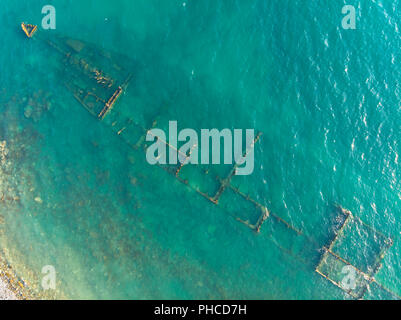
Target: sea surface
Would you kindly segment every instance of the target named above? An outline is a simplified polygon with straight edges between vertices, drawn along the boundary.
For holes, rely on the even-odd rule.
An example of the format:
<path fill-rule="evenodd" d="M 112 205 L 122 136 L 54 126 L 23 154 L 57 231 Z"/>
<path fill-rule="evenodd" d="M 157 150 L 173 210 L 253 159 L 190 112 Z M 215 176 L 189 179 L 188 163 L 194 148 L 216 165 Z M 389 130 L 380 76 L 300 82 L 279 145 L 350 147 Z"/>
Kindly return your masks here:
<path fill-rule="evenodd" d="M 48 1 L 1 0 L 0 5 L 0 140 L 3 146 L 0 170 L 0 254 L 29 287 L 41 292 L 42 267 L 53 265 L 57 274 L 55 296 L 79 299 L 348 299 L 353 297 L 314 271 L 335 234 L 339 219 L 336 204 L 348 209 L 369 227 L 352 226 L 336 250 L 343 258 L 369 273 L 378 260 L 382 266 L 373 275 L 380 287 L 369 286 L 363 297 L 377 299 L 401 296 L 401 209 L 400 151 L 401 131 L 400 1 L 356 0 L 241 0 L 203 1 L 114 0 L 50 1 L 56 9 L 57 30 L 41 30 L 42 8 Z M 19 28 L 22 21 L 39 25 L 39 32 L 49 38 L 61 35 L 95 44 L 100 48 L 126 56 L 133 61 L 133 80 L 114 108 L 145 126 L 157 117 L 163 121 L 177 120 L 179 128 L 252 128 L 264 134 L 255 146 L 255 169 L 252 175 L 233 178 L 242 190 L 300 232 L 295 233 L 277 220 L 269 217 L 258 234 L 160 168 L 147 164 L 143 153 L 134 150 L 115 134 L 108 123 L 96 120 L 67 91 L 51 50 L 44 50 L 37 39 L 27 39 Z M 343 30 L 341 8 L 346 4 L 355 5 L 357 18 L 356 30 Z M 384 239 L 392 239 L 393 243 L 379 259 Z M 230 209 L 241 211 L 232 200 Z"/>

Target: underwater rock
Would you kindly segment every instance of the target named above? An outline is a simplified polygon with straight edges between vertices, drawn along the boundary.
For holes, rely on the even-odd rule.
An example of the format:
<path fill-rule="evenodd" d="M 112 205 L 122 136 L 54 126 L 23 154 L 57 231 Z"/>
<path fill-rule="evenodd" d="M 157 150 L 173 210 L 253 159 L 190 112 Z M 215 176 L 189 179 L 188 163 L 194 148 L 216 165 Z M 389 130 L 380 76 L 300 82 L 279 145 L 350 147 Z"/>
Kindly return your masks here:
<path fill-rule="evenodd" d="M 52 101 L 48 101 L 45 105 L 45 108 L 48 110 L 46 111 L 50 111 L 52 107 Z"/>
<path fill-rule="evenodd" d="M 4 139 L 4 141 L 0 141 L 0 159 L 1 165 L 6 165 L 7 161 L 6 158 L 8 153 L 8 149 L 6 147 L 7 143 Z"/>
<path fill-rule="evenodd" d="M 133 155 L 129 155 L 131 156 L 128 156 L 128 159 L 131 164 L 135 164 L 135 157 Z"/>
<path fill-rule="evenodd" d="M 52 107 L 53 102 L 51 93 L 45 92 L 42 90 L 38 90 L 32 94 L 21 99 L 20 98 L 20 103 L 25 104 L 24 111 L 24 115 L 27 119 L 31 119 L 35 121 L 35 122 L 39 120 L 43 113 L 49 111 Z"/>
<path fill-rule="evenodd" d="M 34 198 L 35 202 L 39 203 L 40 204 L 44 203 L 43 202 L 43 201 L 39 196 Z"/>
<path fill-rule="evenodd" d="M 26 118 L 30 118 L 32 116 L 33 108 L 31 105 L 27 105 L 24 110 L 24 115 Z"/>

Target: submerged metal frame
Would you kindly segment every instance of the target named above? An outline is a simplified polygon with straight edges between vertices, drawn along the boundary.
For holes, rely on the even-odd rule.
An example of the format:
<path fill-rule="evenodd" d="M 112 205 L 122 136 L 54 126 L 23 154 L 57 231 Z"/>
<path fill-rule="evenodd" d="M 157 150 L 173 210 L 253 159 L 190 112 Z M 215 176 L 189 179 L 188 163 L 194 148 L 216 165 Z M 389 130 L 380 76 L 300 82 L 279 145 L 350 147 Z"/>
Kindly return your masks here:
<path fill-rule="evenodd" d="M 354 217 L 350 211 L 339 206 L 338 208 L 345 217 L 344 222 L 327 247 L 323 247 L 324 252 L 318 264 L 315 269 L 316 272 L 336 286 L 351 296 L 355 299 L 363 299 L 363 298 L 371 283 L 374 283 L 397 299 L 401 299 L 398 295 L 386 288 L 375 279 L 375 276 L 382 266 L 381 261 L 384 259 L 385 255 L 393 244 L 393 240 L 365 223 L 361 219 Z M 363 271 L 334 252 L 332 250 L 334 246 L 344 233 L 345 228 L 352 220 L 356 220 L 373 233 L 379 235 L 384 238 L 387 245 L 382 248 L 376 257 L 376 264 L 372 266 L 372 270 L 369 274 Z M 366 280 L 367 284 L 361 288 L 362 292 L 358 295 L 355 295 L 352 291 L 345 288 L 328 274 L 326 274 L 321 270 L 326 260 L 328 254 L 343 263 L 351 267 Z"/>
<path fill-rule="evenodd" d="M 396 298 L 401 299 L 395 294 L 376 281 L 374 277 L 380 269 L 382 260 L 393 243 L 392 239 L 387 237 L 353 216 L 349 210 L 339 207 L 345 218 L 343 223 L 327 247 L 324 247 L 324 252 L 315 270 L 319 274 L 324 278 L 351 296 L 356 299 L 362 299 L 369 287 L 369 284 L 375 283 L 381 288 Z M 336 242 L 342 235 L 346 227 L 352 219 L 356 219 L 375 234 L 377 234 L 388 239 L 388 245 L 381 250 L 376 259 L 377 263 L 373 266 L 373 270 L 369 274 L 359 269 L 343 258 L 332 250 Z M 195 144 L 187 154 L 181 154 L 186 160 L 175 167 L 158 165 L 172 175 L 182 183 L 191 188 L 215 205 L 220 206 L 219 200 L 225 190 L 229 189 L 254 205 L 256 210 L 260 210 L 260 214 L 255 224 L 250 223 L 249 220 L 244 220 L 238 217 L 235 213 L 228 212 L 234 219 L 259 234 L 265 221 L 272 217 L 278 222 L 283 224 L 298 235 L 302 235 L 302 232 L 274 213 L 270 212 L 268 208 L 250 197 L 230 183 L 235 173 L 238 165 L 236 164 L 225 178 L 215 177 L 216 181 L 220 184 L 218 190 L 211 196 L 192 185 L 180 175 L 181 171 L 189 162 L 191 152 L 196 145 Z M 118 99 L 123 93 L 131 79 L 133 75 L 129 74 L 127 78 L 121 84 L 116 86 L 111 95 L 107 98 L 101 98 L 96 93 L 65 81 L 65 86 L 72 92 L 76 100 L 92 115 L 97 119 L 101 121 L 111 112 Z M 356 295 L 351 291 L 343 288 L 341 284 L 329 276 L 320 270 L 328 254 L 332 257 L 345 264 L 350 266 L 367 281 L 367 285 L 363 288 L 360 295 Z M 117 81 L 104 74 L 102 70 L 90 66 L 85 60 L 76 58 L 72 51 L 65 51 L 57 44 L 49 40 L 45 40 L 47 44 L 54 48 L 65 57 L 69 63 L 79 67 L 81 72 L 85 75 L 87 79 L 91 79 L 105 90 L 110 90 Z M 151 134 L 151 131 L 128 119 L 129 123 L 121 128 L 117 128 L 116 134 L 122 137 L 127 144 L 134 149 L 140 149 L 144 143 L 147 134 Z M 131 125 L 142 132 L 137 142 L 133 144 L 124 139 L 124 131 Z M 38 27 L 33 25 L 22 23 L 21 27 L 26 36 L 30 39 L 36 32 Z M 100 111 L 96 112 L 94 108 L 85 101 L 89 97 L 94 97 L 96 102 L 101 102 L 102 107 Z M 244 157 L 253 150 L 255 145 L 259 140 L 262 134 L 258 133 L 252 144 L 245 152 Z M 181 152 L 166 141 L 160 140 L 167 146 L 175 150 L 179 153 Z M 152 127 L 155 127 L 157 122 L 153 121 Z M 115 127 L 117 120 L 110 126 Z M 206 172 L 203 174 L 207 175 L 210 173 Z"/>

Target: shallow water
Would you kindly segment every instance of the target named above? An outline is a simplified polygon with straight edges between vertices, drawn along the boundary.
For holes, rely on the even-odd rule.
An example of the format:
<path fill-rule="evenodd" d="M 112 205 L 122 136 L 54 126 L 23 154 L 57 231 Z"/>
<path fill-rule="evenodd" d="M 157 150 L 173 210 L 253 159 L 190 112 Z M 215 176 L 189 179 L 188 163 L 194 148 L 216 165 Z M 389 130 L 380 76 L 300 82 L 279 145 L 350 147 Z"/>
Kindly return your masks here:
<path fill-rule="evenodd" d="M 92 117 L 63 86 L 57 60 L 35 41 L 27 40 L 18 28 L 21 21 L 40 24 L 42 4 L 17 0 L 0 4 L 2 27 L 0 63 L 0 80 L 2 115 L 0 119 L 0 140 L 6 140 L 9 151 L 1 176 L 1 191 L 13 199 L 0 202 L 0 215 L 5 218 L 0 230 L 3 255 L 26 282 L 40 290 L 41 268 L 52 264 L 57 270 L 57 297 L 81 298 L 189 299 L 193 298 L 300 299 L 349 299 L 348 295 L 315 272 L 324 247 L 332 239 L 336 216 L 335 203 L 341 204 L 374 229 L 393 239 L 395 243 L 386 254 L 376 280 L 396 295 L 401 296 L 401 272 L 399 234 L 401 188 L 399 179 L 400 95 L 400 43 L 398 1 L 365 1 L 359 4 L 357 30 L 342 30 L 341 25 L 343 1 L 316 1 L 307 5 L 302 1 L 163 1 L 147 0 L 83 1 L 77 2 L 53 1 L 57 11 L 57 30 L 40 32 L 50 38 L 58 34 L 97 44 L 101 48 L 128 56 L 134 63 L 134 79 L 115 109 L 145 126 L 158 116 L 161 121 L 178 120 L 179 128 L 254 128 L 264 133 L 255 150 L 255 172 L 250 176 L 234 177 L 233 183 L 303 233 L 299 236 L 272 218 L 264 224 L 260 235 L 255 233 L 159 168 L 147 165 L 144 153 L 134 151 L 111 130 L 110 121 L 100 122 Z M 358 230 L 340 250 L 366 266 L 381 240 Z M 386 297 L 371 290 L 366 298 Z M 33 115 L 26 116 L 27 106 L 33 105 Z"/>

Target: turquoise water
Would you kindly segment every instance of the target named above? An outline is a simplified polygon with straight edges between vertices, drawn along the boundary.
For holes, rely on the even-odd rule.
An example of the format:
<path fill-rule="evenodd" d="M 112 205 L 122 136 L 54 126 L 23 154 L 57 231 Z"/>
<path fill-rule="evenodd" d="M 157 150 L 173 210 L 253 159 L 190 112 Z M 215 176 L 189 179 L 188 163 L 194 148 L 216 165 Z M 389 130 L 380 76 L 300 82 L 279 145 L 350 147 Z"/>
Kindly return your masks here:
<path fill-rule="evenodd" d="M 195 1 L 117 0 L 51 1 L 57 11 L 57 30 L 40 32 L 49 37 L 59 34 L 98 44 L 102 48 L 129 56 L 134 62 L 134 80 L 115 108 L 145 125 L 157 116 L 163 120 L 178 120 L 179 128 L 254 128 L 264 133 L 255 150 L 255 171 L 251 176 L 235 177 L 234 182 L 259 202 L 303 232 L 301 237 L 268 219 L 260 234 L 256 234 L 162 170 L 146 163 L 144 154 L 131 149 L 104 123 L 94 119 L 63 86 L 56 60 L 35 41 L 28 41 L 18 27 L 22 21 L 40 24 L 42 7 L 47 1 L 17 1 L 0 3 L 2 27 L 0 63 L 0 140 L 7 141 L 7 164 L 2 164 L 0 190 L 11 199 L 1 202 L 0 243 L 5 257 L 20 275 L 34 287 L 40 287 L 41 267 L 52 264 L 57 270 L 57 296 L 70 298 L 199 299 L 217 298 L 254 299 L 347 299 L 351 297 L 315 272 L 323 248 L 332 238 L 336 215 L 333 204 L 340 204 L 373 228 L 394 240 L 375 279 L 395 294 L 401 297 L 401 265 L 399 251 L 401 185 L 400 181 L 399 146 L 401 115 L 400 92 L 400 62 L 399 1 L 346 1 L 357 8 L 357 30 L 342 30 L 341 25 L 343 1 L 300 1 L 296 0 L 244 1 Z M 356 257 L 355 261 L 368 261 L 372 238 L 355 235 L 342 249 L 345 257 Z M 368 291 L 367 298 L 386 298 L 372 289 Z"/>

